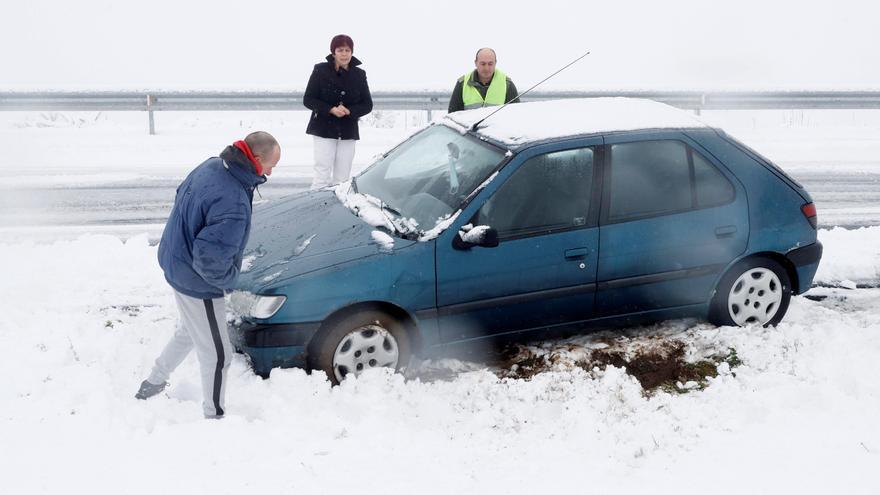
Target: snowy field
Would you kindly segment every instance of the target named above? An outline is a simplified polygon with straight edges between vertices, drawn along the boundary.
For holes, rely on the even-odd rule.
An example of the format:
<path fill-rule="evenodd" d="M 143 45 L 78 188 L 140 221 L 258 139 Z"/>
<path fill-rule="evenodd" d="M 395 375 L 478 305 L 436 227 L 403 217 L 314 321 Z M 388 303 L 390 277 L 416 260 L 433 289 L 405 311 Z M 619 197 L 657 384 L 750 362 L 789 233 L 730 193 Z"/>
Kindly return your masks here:
<path fill-rule="evenodd" d="M 265 382 L 250 371 L 242 355 L 235 356 L 229 375 L 226 420 L 209 422 L 202 418 L 197 364 L 193 355 L 178 369 L 167 392 L 145 403 L 132 397 L 171 332 L 177 312 L 150 241 L 161 225 L 102 226 L 29 223 L 28 208 L 0 197 L 0 210 L 18 209 L 23 219 L 0 226 L 0 345 L 5 350 L 0 375 L 9 378 L 0 390 L 0 492 L 7 493 L 431 493 L 817 493 L 876 494 L 880 489 L 880 363 L 880 227 L 823 229 L 824 257 L 809 297 L 794 297 L 787 317 L 778 328 L 715 328 L 700 322 L 682 321 L 520 346 L 515 367 L 500 361 L 451 359 L 414 363 L 406 377 L 378 371 L 332 389 L 323 375 L 276 369 Z M 193 166 L 251 130 L 266 129 L 280 137 L 283 159 L 263 193 L 272 198 L 272 181 L 308 181 L 311 145 L 304 133 L 304 116 L 293 112 L 246 117 L 224 114 L 159 114 L 157 136 L 147 136 L 144 114 L 16 114 L 0 113 L 0 140 L 6 157 L 0 162 L 0 194 L 47 183 L 59 188 L 124 181 L 178 180 Z M 801 178 L 834 170 L 873 178 L 880 172 L 880 120 L 874 115 L 783 112 L 704 115 Z M 698 380 L 650 388 L 622 366 L 583 366 L 592 351 L 613 349 L 627 355 L 678 344 L 687 363 L 714 360 L 712 373 Z M 363 129 L 355 169 L 425 123 L 423 113 L 377 115 Z M 862 201 L 858 209 L 837 212 L 880 220 L 876 203 Z M 517 373 L 527 363 L 539 363 L 539 373 Z M 38 191 L 31 199 L 34 210 L 42 202 Z"/>
<path fill-rule="evenodd" d="M 0 161 L 0 235 L 5 241 L 71 239 L 83 233 L 99 232 L 128 237 L 146 231 L 156 239 L 168 214 L 177 184 L 197 164 L 253 130 L 267 130 L 277 136 L 282 145 L 282 159 L 269 182 L 260 188 L 260 197 L 269 200 L 306 188 L 311 178 L 311 138 L 304 133 L 309 113 L 295 111 L 287 112 L 160 112 L 156 113 L 157 136 L 148 135 L 146 114 L 142 112 L 43 112 L 0 112 L 0 142 L 4 145 L 4 157 Z M 838 225 L 850 227 L 880 225 L 880 111 L 812 111 L 746 111 L 704 112 L 701 119 L 722 128 L 775 161 L 806 186 L 818 204 L 820 226 L 828 228 Z M 365 119 L 353 169 L 364 168 L 375 157 L 427 123 L 425 112 L 374 112 Z M 442 112 L 434 112 L 434 118 L 442 118 Z"/>
<path fill-rule="evenodd" d="M 875 286 L 880 278 L 880 227 L 820 232 L 826 251 L 817 281 L 834 286 L 809 291 L 817 300 L 794 297 L 787 317 L 777 329 L 715 328 L 702 323 L 677 321 L 608 336 L 624 348 L 683 341 L 689 360 L 734 349 L 742 363 L 732 368 L 724 362 L 702 388 L 683 393 L 658 390 L 649 394 L 619 366 L 585 370 L 564 357 L 530 379 L 499 378 L 497 370 L 477 362 L 447 361 L 420 364 L 434 375 L 438 367 L 449 373 L 440 381 L 377 372 L 332 389 L 323 375 L 276 369 L 266 382 L 250 372 L 242 355 L 235 355 L 229 376 L 226 420 L 211 423 L 202 419 L 197 364 L 193 355 L 178 369 L 167 392 L 145 403 L 132 397 L 172 330 L 176 309 L 146 237 L 83 236 L 73 242 L 1 244 L 3 320 L 0 324 L 0 346 L 6 350 L 0 369 L 7 382 L 0 390 L 0 459 L 3 493 L 170 493 L 225 493 L 594 493 L 876 493 L 880 482 L 880 383 L 878 379 L 880 347 L 880 288 L 856 289 L 856 282 Z M 539 355 L 581 352 L 604 345 L 598 336 L 535 344 L 531 349 Z"/>

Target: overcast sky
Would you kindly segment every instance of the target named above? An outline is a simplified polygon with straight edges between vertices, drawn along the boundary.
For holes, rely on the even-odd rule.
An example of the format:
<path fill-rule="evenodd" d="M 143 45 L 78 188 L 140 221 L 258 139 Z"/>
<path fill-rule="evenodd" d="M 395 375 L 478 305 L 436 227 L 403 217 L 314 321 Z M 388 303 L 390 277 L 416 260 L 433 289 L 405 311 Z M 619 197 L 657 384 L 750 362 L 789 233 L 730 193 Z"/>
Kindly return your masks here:
<path fill-rule="evenodd" d="M 456 78 L 473 67 L 474 51 L 481 46 L 493 46 L 499 54 L 499 65 L 523 90 L 586 51 L 592 54 L 541 89 L 653 89 L 880 88 L 880 2 L 865 0 L 810 1 L 728 0 L 609 1 L 605 2 L 542 0 L 532 2 L 447 0 L 443 2 L 387 1 L 276 2 L 265 0 L 233 1 L 15 0 L 4 3 L 4 25 L 0 33 L 0 88 L 303 89 L 313 65 L 329 53 L 329 39 L 340 32 L 350 34 L 373 89 L 451 89 Z"/>

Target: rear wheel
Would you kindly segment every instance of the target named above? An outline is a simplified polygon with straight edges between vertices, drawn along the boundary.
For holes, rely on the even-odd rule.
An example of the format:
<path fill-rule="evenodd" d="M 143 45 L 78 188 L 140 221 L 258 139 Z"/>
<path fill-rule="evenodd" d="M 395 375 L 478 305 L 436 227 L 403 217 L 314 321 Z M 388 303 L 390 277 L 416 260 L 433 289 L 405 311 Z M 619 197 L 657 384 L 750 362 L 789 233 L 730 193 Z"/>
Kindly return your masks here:
<path fill-rule="evenodd" d="M 791 295 L 790 281 L 786 270 L 777 262 L 771 259 L 759 257 L 744 260 L 733 267 L 723 276 L 716 289 L 716 293 L 711 304 L 709 319 L 715 325 L 741 326 L 754 325 L 774 326 L 782 320 L 788 308 Z"/>
<path fill-rule="evenodd" d="M 388 367 L 398 371 L 408 364 L 410 356 L 410 339 L 405 327 L 394 318 L 380 311 L 370 310 L 353 314 L 340 320 L 326 329 L 309 353 L 309 368 L 323 370 L 333 384 L 339 384 L 346 376 L 359 374 L 369 369 L 381 367 Z"/>

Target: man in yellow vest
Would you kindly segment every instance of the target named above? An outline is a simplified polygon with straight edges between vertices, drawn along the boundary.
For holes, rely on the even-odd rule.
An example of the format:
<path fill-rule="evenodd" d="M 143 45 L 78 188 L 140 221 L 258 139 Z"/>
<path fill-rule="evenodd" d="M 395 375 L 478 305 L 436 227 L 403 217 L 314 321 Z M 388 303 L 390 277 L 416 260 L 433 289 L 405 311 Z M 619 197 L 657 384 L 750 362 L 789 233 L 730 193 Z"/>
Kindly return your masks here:
<path fill-rule="evenodd" d="M 482 48 L 475 54 L 475 70 L 459 78 L 454 88 L 450 101 L 448 110 L 449 114 L 456 111 L 494 105 L 501 105 L 507 102 L 512 98 L 514 103 L 519 103 L 518 92 L 513 82 L 501 71 L 496 69 L 497 58 L 494 50 L 490 48 Z"/>

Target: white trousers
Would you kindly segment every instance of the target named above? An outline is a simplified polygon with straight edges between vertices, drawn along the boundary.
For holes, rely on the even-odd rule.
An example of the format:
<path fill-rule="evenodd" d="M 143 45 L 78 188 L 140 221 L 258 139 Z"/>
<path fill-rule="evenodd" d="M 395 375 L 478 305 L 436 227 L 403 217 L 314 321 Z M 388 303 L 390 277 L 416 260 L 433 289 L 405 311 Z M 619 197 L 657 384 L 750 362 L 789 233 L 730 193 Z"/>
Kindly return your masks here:
<path fill-rule="evenodd" d="M 226 375 L 232 356 L 233 351 L 226 326 L 224 298 L 208 299 L 198 299 L 180 293 L 175 290 L 174 294 L 179 313 L 179 318 L 176 331 L 158 358 L 148 379 L 150 383 L 159 384 L 168 380 L 170 375 L 195 347 L 200 367 L 203 393 L 203 411 L 206 416 L 220 416 L 224 414 Z"/>
<path fill-rule="evenodd" d="M 351 167 L 354 156 L 356 140 L 331 139 L 314 136 L 314 178 L 311 186 L 312 190 L 346 181 L 350 178 Z"/>

